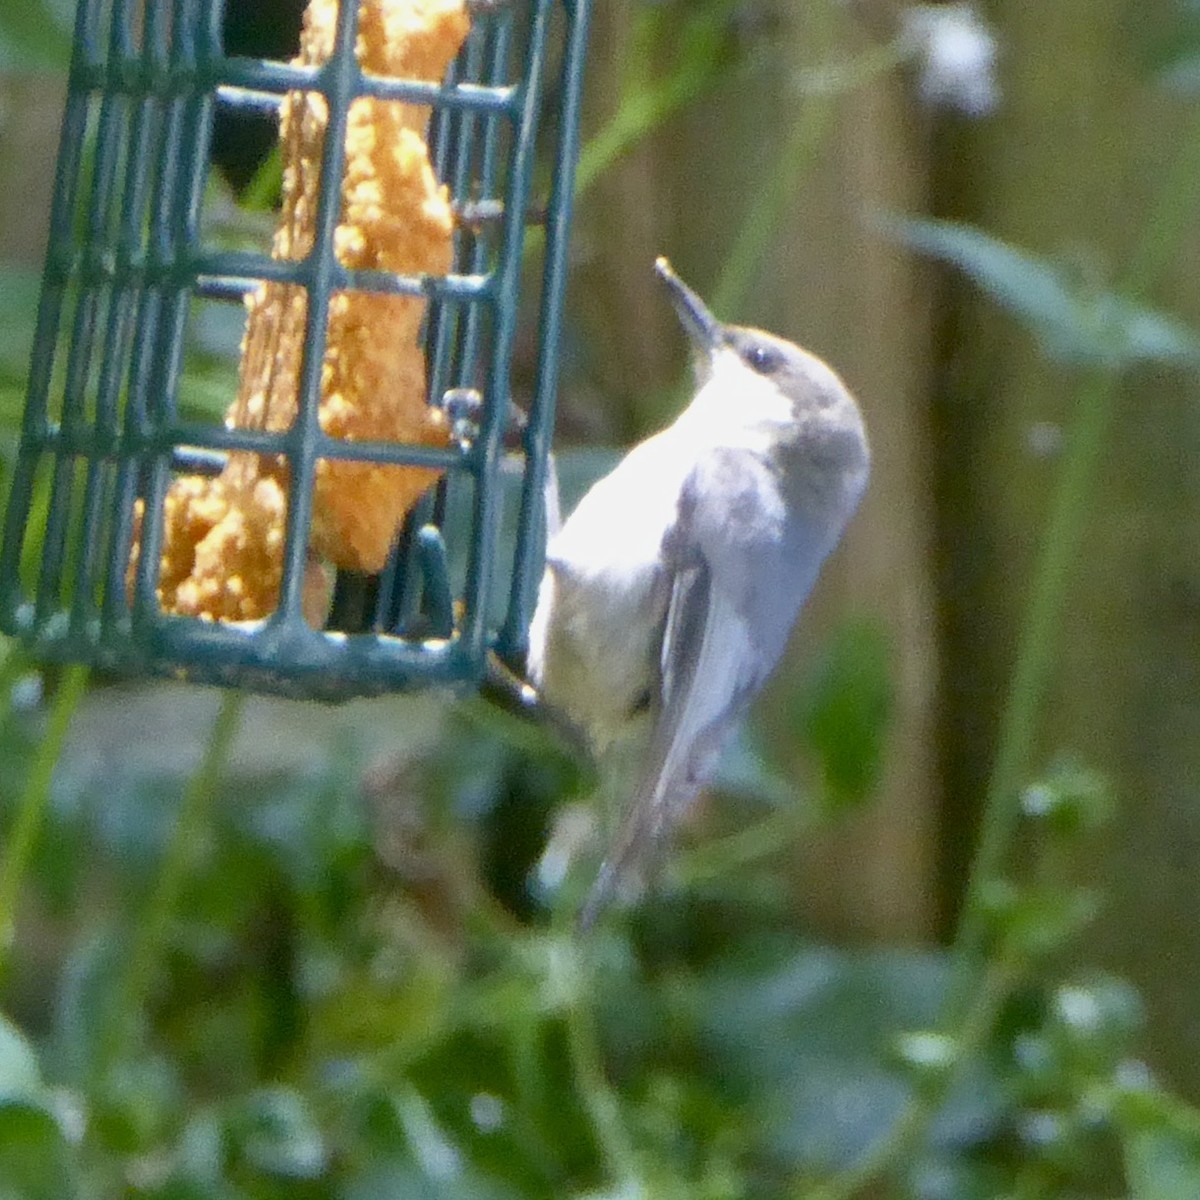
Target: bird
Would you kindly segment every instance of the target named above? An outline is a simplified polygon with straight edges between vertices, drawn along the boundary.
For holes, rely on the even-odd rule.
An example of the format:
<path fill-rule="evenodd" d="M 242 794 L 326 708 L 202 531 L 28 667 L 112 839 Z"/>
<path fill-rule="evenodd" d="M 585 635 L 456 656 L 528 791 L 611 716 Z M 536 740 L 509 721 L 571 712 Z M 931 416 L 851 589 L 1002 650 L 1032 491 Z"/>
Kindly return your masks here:
<path fill-rule="evenodd" d="M 579 918 L 584 929 L 661 849 L 716 767 L 722 745 L 777 666 L 804 602 L 859 504 L 871 470 L 869 444 L 859 405 L 839 376 L 821 359 L 780 336 L 718 320 L 662 256 L 654 264 L 691 345 L 694 381 L 691 400 L 671 424 L 638 444 L 586 493 L 561 527 L 548 531 L 544 569 L 529 630 L 526 675 L 540 699 L 580 733 L 598 761 L 638 755 L 631 794 Z"/>

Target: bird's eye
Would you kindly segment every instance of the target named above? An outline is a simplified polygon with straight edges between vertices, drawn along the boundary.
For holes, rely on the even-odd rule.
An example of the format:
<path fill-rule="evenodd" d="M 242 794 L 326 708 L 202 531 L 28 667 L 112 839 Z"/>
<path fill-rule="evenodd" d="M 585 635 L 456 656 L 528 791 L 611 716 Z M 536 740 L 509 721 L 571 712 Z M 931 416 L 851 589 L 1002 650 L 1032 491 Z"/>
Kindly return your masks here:
<path fill-rule="evenodd" d="M 759 343 L 749 347 L 744 355 L 744 360 L 756 372 L 762 374 L 770 374 L 778 368 L 781 362 L 781 354 L 772 347 Z"/>

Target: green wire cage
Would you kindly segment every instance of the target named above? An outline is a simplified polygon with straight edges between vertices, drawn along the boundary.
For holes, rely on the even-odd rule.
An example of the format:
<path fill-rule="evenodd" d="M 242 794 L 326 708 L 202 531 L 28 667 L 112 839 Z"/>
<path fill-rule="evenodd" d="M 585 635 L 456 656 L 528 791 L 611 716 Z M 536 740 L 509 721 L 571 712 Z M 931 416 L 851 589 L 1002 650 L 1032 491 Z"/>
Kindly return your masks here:
<path fill-rule="evenodd" d="M 328 700 L 437 683 L 470 685 L 483 679 L 490 654 L 519 661 L 543 556 L 543 496 L 554 405 L 590 0 L 473 0 L 469 34 L 441 84 L 365 74 L 355 56 L 359 3 L 339 4 L 332 56 L 313 68 L 226 55 L 222 35 L 224 0 L 80 0 L 26 408 L 0 545 L 0 630 L 23 641 L 38 658 Z M 207 621 L 162 610 L 157 594 L 165 494 L 179 474 L 218 470 L 225 456 L 249 452 L 287 463 L 287 504 L 277 608 L 260 621 Z M 459 209 L 489 215 L 453 233 L 453 266 L 449 274 L 408 276 L 343 267 L 335 251 L 348 114 L 358 96 L 430 106 L 429 159 Z M 331 296 L 353 291 L 423 297 L 427 404 L 468 393 L 480 399 L 472 437 L 440 446 L 341 440 L 323 433 L 318 414 Z M 311 252 L 293 261 L 210 244 L 203 218 L 216 113 L 277 111 L 285 96 L 299 92 L 323 94 L 328 110 Z M 189 313 L 197 303 L 239 304 L 266 280 L 295 285 L 307 294 L 295 421 L 277 432 L 186 419 L 179 402 Z M 315 629 L 301 613 L 316 465 L 322 459 L 435 468 L 445 474 L 410 510 L 385 570 L 372 578 L 340 572 L 326 626 Z M 512 370 L 519 306 L 537 314 L 535 382 L 521 400 L 520 453 L 511 454 Z M 529 213 L 544 221 L 544 250 L 534 296 L 521 296 Z"/>

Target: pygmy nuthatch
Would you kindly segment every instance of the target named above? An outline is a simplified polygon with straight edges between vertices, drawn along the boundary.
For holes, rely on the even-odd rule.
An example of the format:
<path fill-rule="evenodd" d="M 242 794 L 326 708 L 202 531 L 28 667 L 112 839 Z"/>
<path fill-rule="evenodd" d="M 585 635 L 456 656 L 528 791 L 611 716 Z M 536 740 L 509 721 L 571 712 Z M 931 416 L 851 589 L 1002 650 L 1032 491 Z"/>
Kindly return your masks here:
<path fill-rule="evenodd" d="M 778 663 L 802 605 L 860 501 L 869 472 L 869 450 L 859 407 L 843 383 L 824 362 L 787 341 L 758 330 L 721 324 L 661 257 L 656 265 L 694 349 L 695 395 L 673 424 L 641 443 L 589 490 L 564 525 L 549 536 L 545 569 L 530 630 L 527 674 L 543 700 L 581 730 L 598 757 L 630 745 L 626 731 L 648 725 L 649 737 L 633 794 L 581 918 L 587 926 L 628 874 L 663 841 L 713 771 L 722 742 Z"/>

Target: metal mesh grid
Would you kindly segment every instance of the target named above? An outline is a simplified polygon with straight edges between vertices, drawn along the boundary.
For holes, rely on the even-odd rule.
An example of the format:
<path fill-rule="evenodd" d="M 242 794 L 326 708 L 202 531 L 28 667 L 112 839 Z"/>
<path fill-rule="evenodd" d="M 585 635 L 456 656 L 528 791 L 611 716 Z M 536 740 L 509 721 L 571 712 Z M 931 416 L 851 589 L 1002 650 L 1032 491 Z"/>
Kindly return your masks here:
<path fill-rule="evenodd" d="M 20 637 L 41 657 L 331 700 L 430 682 L 472 682 L 482 677 L 488 650 L 520 654 L 542 553 L 541 500 L 553 413 L 589 0 L 477 0 L 468 40 L 442 86 L 364 76 L 354 56 L 358 4 L 340 5 L 335 52 L 319 69 L 226 56 L 222 51 L 220 0 L 80 0 L 48 250 L 20 448 L 0 545 L 0 629 Z M 237 449 L 286 456 L 290 472 L 282 589 L 276 614 L 252 625 L 210 622 L 164 614 L 156 600 L 164 494 L 179 465 Z M 430 105 L 434 166 L 458 203 L 496 210 L 496 222 L 455 233 L 454 270 L 444 278 L 346 270 L 333 254 L 348 109 L 358 95 Z M 317 416 L 330 296 L 340 289 L 427 296 L 429 399 L 436 404 L 450 387 L 477 387 L 485 401 L 477 437 L 460 448 L 340 441 L 323 434 Z M 296 262 L 208 244 L 202 218 L 214 111 L 274 110 L 291 89 L 324 93 L 329 106 L 313 252 Z M 185 419 L 179 401 L 188 308 L 201 301 L 236 303 L 264 279 L 299 284 L 309 293 L 297 419 L 286 433 L 239 429 Z M 396 552 L 381 578 L 339 580 L 330 626 L 319 632 L 305 624 L 300 607 L 316 462 L 322 458 L 443 467 L 448 474 L 410 515 Z M 499 555 L 504 447 L 528 211 L 545 210 L 545 250 L 540 285 L 536 382 L 527 409 L 514 551 Z M 146 501 L 135 584 L 126 586 L 137 498 Z M 447 515 L 457 503 L 466 516 L 452 530 Z M 499 616 L 488 607 L 497 592 L 506 599 Z"/>

